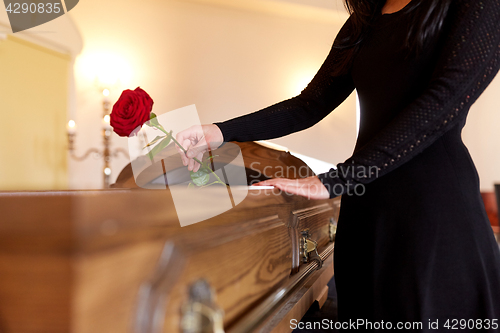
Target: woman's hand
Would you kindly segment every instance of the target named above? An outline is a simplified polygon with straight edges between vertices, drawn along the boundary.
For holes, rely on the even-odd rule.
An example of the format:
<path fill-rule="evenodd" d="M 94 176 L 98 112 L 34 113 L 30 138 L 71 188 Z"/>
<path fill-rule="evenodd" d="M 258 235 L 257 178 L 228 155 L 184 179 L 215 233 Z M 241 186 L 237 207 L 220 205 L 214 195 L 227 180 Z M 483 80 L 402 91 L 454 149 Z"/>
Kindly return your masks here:
<path fill-rule="evenodd" d="M 276 178 L 263 181 L 258 183 L 252 184 L 252 186 L 274 186 L 285 192 L 298 195 L 303 196 L 309 199 L 327 199 L 330 197 L 329 193 L 327 189 L 322 183 L 317 176 L 314 176 L 300 179 Z"/>
<path fill-rule="evenodd" d="M 218 126 L 212 124 L 208 124 L 210 125 L 194 126 L 180 132 L 176 135 L 176 139 L 183 147 L 188 152 L 184 153 L 176 144 L 176 147 L 181 157 L 184 166 L 188 166 L 188 170 L 196 172 L 200 168 L 200 164 L 193 159 L 196 158 L 202 162 L 203 154 L 209 150 L 214 150 L 220 146 L 223 142 L 223 136 Z"/>

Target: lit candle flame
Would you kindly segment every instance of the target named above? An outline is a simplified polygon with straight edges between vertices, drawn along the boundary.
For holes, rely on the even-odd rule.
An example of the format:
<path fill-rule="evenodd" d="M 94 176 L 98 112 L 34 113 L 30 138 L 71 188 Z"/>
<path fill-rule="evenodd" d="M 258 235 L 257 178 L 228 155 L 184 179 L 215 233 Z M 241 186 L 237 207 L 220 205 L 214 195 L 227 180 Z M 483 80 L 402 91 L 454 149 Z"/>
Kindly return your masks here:
<path fill-rule="evenodd" d="M 74 134 L 76 130 L 76 124 L 74 120 L 69 120 L 67 126 L 67 132 L 70 134 Z"/>
<path fill-rule="evenodd" d="M 103 126 L 104 130 L 111 130 L 110 121 L 110 115 L 107 115 L 107 114 L 103 116 Z"/>

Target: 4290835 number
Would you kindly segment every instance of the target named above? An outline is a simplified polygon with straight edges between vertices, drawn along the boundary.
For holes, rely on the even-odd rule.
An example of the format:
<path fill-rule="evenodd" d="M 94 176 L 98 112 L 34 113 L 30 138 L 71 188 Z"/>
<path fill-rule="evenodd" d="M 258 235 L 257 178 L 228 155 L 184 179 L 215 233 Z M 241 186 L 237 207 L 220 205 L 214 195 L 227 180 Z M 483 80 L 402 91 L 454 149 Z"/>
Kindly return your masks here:
<path fill-rule="evenodd" d="M 9 3 L 6 9 L 7 13 L 12 14 L 19 14 L 32 13 L 30 14 L 38 13 L 42 14 L 43 13 L 51 14 L 52 13 L 59 14 L 62 10 L 60 3 L 37 3 L 39 4 L 33 3 Z"/>
<path fill-rule="evenodd" d="M 447 320 L 444 326 L 446 329 L 453 330 L 462 330 L 467 329 L 471 330 L 492 329 L 497 330 L 499 327 L 498 319 L 491 319 L 493 320 L 487 319 L 475 319 L 477 320 L 471 319 L 468 320 L 464 319 L 454 319 L 450 320 Z"/>

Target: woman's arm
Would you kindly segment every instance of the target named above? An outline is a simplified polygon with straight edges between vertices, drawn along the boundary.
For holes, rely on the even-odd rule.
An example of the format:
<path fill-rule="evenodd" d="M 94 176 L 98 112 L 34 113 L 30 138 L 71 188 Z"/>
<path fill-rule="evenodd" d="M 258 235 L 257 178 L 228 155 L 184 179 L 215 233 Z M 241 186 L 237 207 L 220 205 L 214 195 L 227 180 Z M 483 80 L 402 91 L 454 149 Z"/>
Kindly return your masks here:
<path fill-rule="evenodd" d="M 266 108 L 259 111 L 216 124 L 222 130 L 224 141 L 247 141 L 262 140 L 280 137 L 311 127 L 326 116 L 346 99 L 354 89 L 354 84 L 349 74 L 335 77 L 331 75 L 337 63 L 337 57 L 340 51 L 334 46 L 349 33 L 350 20 L 347 20 L 337 36 L 330 53 L 309 85 L 297 96 Z"/>
<path fill-rule="evenodd" d="M 404 109 L 388 126 L 344 163 L 338 165 L 338 171 L 331 169 L 329 173 L 320 174 L 319 178 L 329 191 L 331 198 L 346 193 L 349 187 L 368 183 L 386 174 L 407 162 L 433 143 L 446 132 L 464 121 L 470 107 L 494 78 L 500 67 L 500 0 L 457 0 L 452 3 L 446 22 L 449 34 L 444 45 L 428 88 L 413 102 Z M 367 175 L 367 170 L 372 170 L 371 174 Z"/>

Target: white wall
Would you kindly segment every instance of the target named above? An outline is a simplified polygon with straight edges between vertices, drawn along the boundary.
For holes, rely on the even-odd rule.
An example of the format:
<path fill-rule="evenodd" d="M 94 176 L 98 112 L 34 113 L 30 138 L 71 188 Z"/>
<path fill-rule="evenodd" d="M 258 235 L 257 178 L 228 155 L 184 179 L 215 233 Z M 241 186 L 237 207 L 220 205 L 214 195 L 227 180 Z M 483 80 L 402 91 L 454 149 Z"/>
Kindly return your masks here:
<path fill-rule="evenodd" d="M 77 149 L 81 151 L 86 148 L 100 145 L 101 95 L 94 83 L 91 60 L 102 55 L 106 58 L 114 57 L 130 65 L 131 73 L 122 85 L 112 91 L 112 101 L 116 100 L 122 89 L 140 86 L 150 94 L 155 101 L 154 112 L 161 113 L 195 103 L 203 123 L 220 121 L 259 109 L 296 95 L 312 77 L 327 55 L 336 34 L 347 16 L 344 12 L 329 11 L 317 20 L 296 10 L 298 1 L 294 0 L 293 8 L 284 6 L 281 11 L 262 9 L 200 3 L 207 1 L 117 0 L 88 0 L 80 2 L 71 13 L 83 36 L 84 48 L 76 64 L 77 96 L 77 112 L 75 116 L 78 126 Z M 274 141 L 297 152 L 334 163 L 342 161 L 351 154 L 355 138 L 355 102 L 353 96 L 344 105 L 312 129 Z M 94 161 L 71 163 L 72 185 L 79 188 L 100 188 L 102 163 Z M 113 161 L 112 181 L 128 161 L 121 157 Z M 114 146 L 126 147 L 127 139 L 113 136 Z"/>
<path fill-rule="evenodd" d="M 493 183 L 500 183 L 500 101 L 499 97 L 500 91 L 500 75 L 497 76 L 471 109 L 466 125 L 463 132 L 463 139 L 469 150 L 478 170 L 481 182 L 481 190 L 487 192 L 493 191 Z"/>

